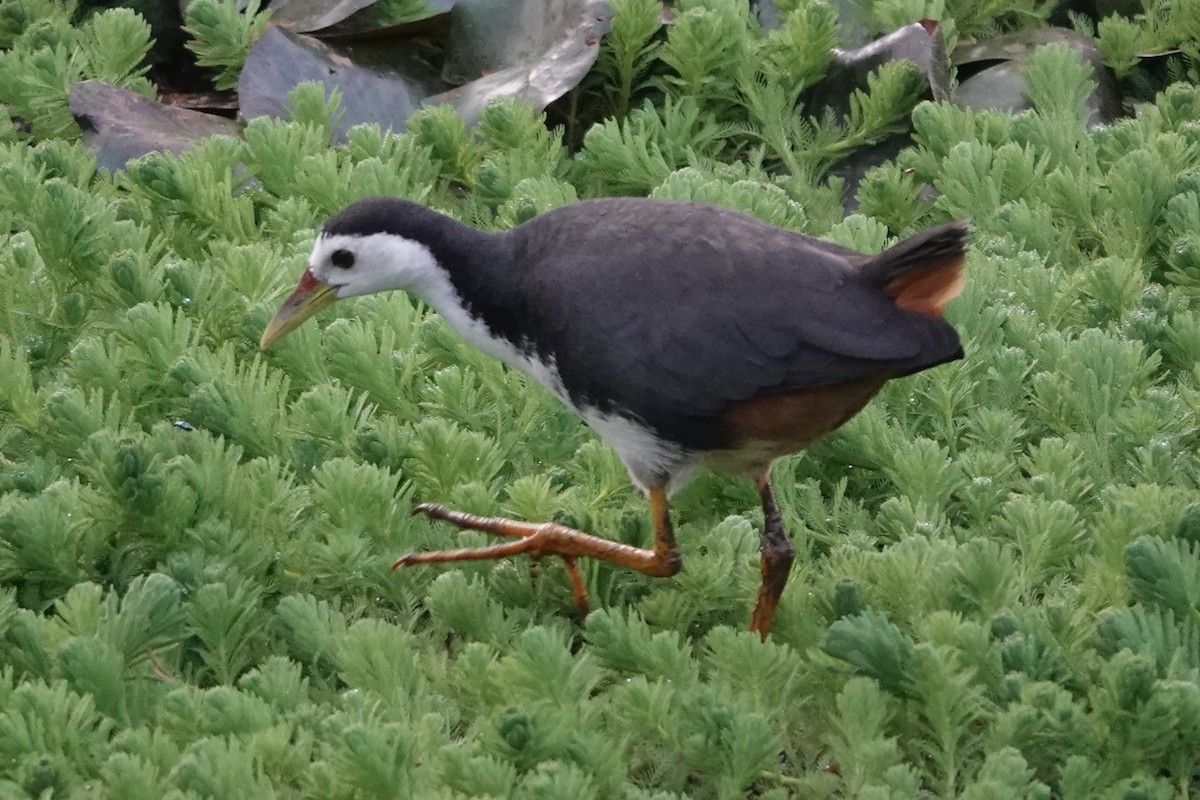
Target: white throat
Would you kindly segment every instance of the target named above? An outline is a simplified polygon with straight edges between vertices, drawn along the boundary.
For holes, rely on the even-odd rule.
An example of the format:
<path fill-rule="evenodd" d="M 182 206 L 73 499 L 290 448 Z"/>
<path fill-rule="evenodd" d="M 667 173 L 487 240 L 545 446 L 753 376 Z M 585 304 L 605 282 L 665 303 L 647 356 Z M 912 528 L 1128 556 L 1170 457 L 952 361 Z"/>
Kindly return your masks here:
<path fill-rule="evenodd" d="M 531 376 L 563 401 L 567 396 L 553 364 L 547 366 L 527 356 L 515 345 L 500 337 L 493 336 L 485 324 L 467 311 L 447 272 L 427 246 L 414 240 L 387 233 L 379 233 L 366 236 L 332 235 L 318 239 L 311 263 L 328 265 L 328 254 L 338 249 L 348 249 L 356 254 L 355 268 L 340 276 L 337 268 L 327 266 L 320 272 L 314 271 L 317 278 L 335 285 L 344 284 L 338 292 L 339 298 L 389 290 L 402 290 L 425 302 L 470 344 L 485 353 Z"/>

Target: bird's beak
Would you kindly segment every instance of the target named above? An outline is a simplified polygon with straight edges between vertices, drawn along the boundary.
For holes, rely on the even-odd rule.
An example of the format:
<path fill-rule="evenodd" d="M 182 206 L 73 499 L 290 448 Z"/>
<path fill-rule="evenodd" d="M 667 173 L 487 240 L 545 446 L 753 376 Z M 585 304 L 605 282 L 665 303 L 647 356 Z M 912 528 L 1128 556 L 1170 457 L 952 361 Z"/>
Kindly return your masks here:
<path fill-rule="evenodd" d="M 260 342 L 260 349 L 264 349 L 293 330 L 305 321 L 333 303 L 336 299 L 337 287 L 323 282 L 317 279 L 310 268 L 306 270 L 292 294 L 285 301 L 263 332 Z"/>

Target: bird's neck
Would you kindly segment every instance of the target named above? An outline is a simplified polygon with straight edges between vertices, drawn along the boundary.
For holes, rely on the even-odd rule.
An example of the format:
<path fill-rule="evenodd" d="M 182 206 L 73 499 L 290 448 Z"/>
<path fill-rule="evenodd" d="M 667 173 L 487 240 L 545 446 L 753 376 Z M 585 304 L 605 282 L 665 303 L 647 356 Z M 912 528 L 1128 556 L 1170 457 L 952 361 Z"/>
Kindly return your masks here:
<path fill-rule="evenodd" d="M 408 290 L 427 304 L 467 341 L 484 352 L 522 370 L 520 342 L 511 342 L 496 330 L 493 309 L 507 307 L 518 280 L 515 269 L 512 238 L 507 232 L 495 233 L 481 231 L 452 220 L 423 235 L 423 243 L 429 248 L 439 267 L 412 284 Z"/>

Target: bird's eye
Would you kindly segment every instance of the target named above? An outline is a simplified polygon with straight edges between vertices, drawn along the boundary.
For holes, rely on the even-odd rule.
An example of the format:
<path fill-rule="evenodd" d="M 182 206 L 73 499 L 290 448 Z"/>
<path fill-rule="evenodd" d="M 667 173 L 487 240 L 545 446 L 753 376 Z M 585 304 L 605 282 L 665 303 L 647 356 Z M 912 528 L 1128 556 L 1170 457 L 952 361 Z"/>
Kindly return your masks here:
<path fill-rule="evenodd" d="M 355 259 L 354 253 L 345 249 L 338 249 L 333 252 L 330 257 L 330 261 L 333 266 L 342 269 L 349 269 L 354 265 Z"/>

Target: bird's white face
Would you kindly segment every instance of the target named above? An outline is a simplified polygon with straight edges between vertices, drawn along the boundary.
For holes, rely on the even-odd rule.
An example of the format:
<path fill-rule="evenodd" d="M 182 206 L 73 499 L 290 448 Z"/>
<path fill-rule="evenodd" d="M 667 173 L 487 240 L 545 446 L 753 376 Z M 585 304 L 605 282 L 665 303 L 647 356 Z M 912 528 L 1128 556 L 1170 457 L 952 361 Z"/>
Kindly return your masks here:
<path fill-rule="evenodd" d="M 383 291 L 399 289 L 421 293 L 422 288 L 440 272 L 437 261 L 428 247 L 414 240 L 387 233 L 376 233 L 367 235 L 318 235 L 309 261 L 309 265 L 293 293 L 283 304 L 264 332 L 259 346 L 265 348 L 338 299 Z"/>
<path fill-rule="evenodd" d="M 319 235 L 309 260 L 309 270 L 317 281 L 332 286 L 338 299 L 383 291 L 399 289 L 408 290 L 420 285 L 425 277 L 438 265 L 429 248 L 417 241 L 386 233 L 376 233 L 364 236 L 352 235 Z"/>

